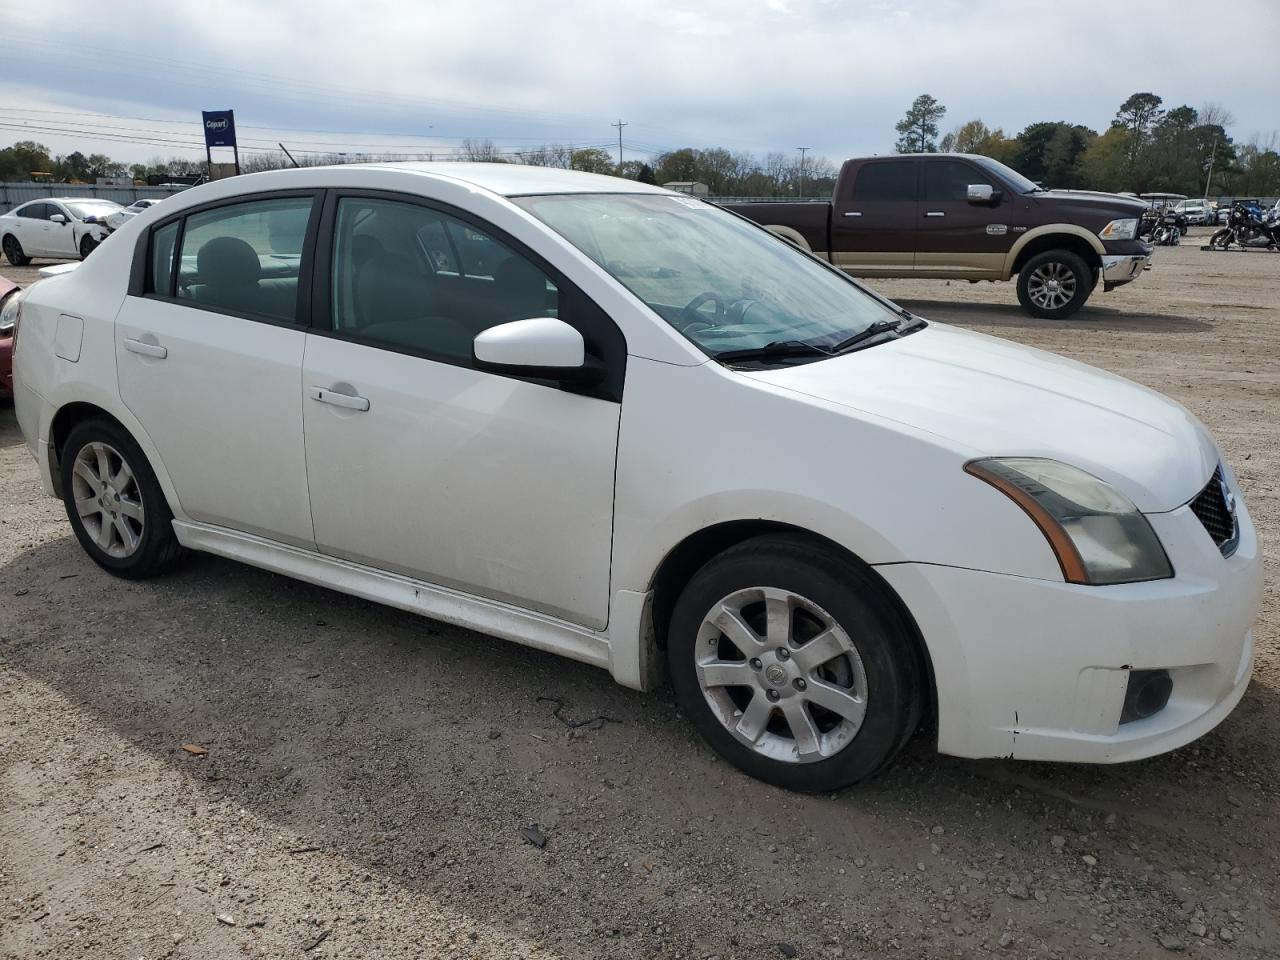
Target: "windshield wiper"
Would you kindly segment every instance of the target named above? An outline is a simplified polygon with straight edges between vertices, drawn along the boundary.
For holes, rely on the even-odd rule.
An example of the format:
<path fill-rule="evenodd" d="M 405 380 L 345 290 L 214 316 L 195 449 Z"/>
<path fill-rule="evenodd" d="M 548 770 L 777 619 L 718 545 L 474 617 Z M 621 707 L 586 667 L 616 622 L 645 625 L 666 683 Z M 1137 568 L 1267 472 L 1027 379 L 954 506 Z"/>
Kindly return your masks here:
<path fill-rule="evenodd" d="M 830 356 L 832 351 L 816 345 L 797 340 L 781 340 L 770 342 L 760 347 L 722 351 L 713 355 L 713 359 L 723 362 L 778 359 L 790 357 L 815 355 Z"/>
<path fill-rule="evenodd" d="M 836 343 L 831 350 L 836 353 L 843 352 L 874 337 L 887 333 L 896 332 L 905 321 L 893 320 L 879 320 L 860 331 Z"/>

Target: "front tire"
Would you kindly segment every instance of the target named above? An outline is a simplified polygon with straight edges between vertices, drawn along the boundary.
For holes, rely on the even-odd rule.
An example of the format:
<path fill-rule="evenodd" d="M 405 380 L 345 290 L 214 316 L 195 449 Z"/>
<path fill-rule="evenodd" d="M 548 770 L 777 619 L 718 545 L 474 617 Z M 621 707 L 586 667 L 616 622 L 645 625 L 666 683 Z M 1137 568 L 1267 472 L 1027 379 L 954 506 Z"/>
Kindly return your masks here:
<path fill-rule="evenodd" d="M 79 252 L 81 261 L 86 260 L 91 253 L 98 247 L 100 243 L 91 236 L 87 234 L 81 240 L 79 246 Z"/>
<path fill-rule="evenodd" d="M 1209 243 L 1210 248 L 1214 248 L 1226 250 L 1230 244 L 1232 239 L 1232 231 L 1228 228 L 1217 230 L 1211 237 Z"/>
<path fill-rule="evenodd" d="M 17 238 L 12 235 L 5 235 L 2 244 L 4 254 L 11 265 L 17 267 L 26 266 L 31 263 L 31 258 L 25 254 L 21 245 Z"/>
<path fill-rule="evenodd" d="M 130 579 L 154 577 L 174 567 L 183 552 L 173 531 L 171 510 L 145 456 L 127 431 L 111 420 L 97 417 L 83 422 L 72 429 L 62 450 L 60 468 L 63 498 L 69 521 L 80 544 L 94 562 L 115 575 Z"/>
<path fill-rule="evenodd" d="M 695 574 L 675 604 L 668 635 L 668 666 L 678 703 L 707 742 L 725 759 L 757 779 L 793 790 L 817 792 L 836 790 L 872 776 L 893 758 L 919 725 L 924 695 L 924 672 L 912 632 L 874 574 L 831 549 L 797 537 L 764 535 L 723 552 Z"/>
<path fill-rule="evenodd" d="M 1017 285 L 1018 299 L 1025 310 L 1033 316 L 1046 319 L 1062 319 L 1073 314 L 1082 307 L 1089 297 L 1096 278 L 1088 264 L 1078 255 L 1068 250 L 1056 249 L 1038 254 L 1030 258 L 1019 271 Z"/>

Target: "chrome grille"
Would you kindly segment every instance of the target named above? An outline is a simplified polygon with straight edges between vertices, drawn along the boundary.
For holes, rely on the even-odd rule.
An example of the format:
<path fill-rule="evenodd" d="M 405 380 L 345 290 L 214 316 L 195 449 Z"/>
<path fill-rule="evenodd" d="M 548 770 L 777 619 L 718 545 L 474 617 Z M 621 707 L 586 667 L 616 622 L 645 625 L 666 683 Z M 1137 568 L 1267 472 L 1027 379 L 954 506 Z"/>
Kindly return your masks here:
<path fill-rule="evenodd" d="M 1237 545 L 1238 531 L 1234 508 L 1234 499 L 1228 500 L 1230 496 L 1224 483 L 1220 465 L 1215 470 L 1208 483 L 1189 505 L 1223 555 L 1229 557 Z"/>

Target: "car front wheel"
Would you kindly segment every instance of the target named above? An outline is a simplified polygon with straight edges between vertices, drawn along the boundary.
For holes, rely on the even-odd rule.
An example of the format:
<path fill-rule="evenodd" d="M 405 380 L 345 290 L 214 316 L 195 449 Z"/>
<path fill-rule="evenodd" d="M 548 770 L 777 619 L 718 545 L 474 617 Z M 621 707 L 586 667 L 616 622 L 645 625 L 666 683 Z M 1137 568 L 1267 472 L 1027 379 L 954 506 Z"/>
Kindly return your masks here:
<path fill-rule="evenodd" d="M 1017 294 L 1022 307 L 1033 316 L 1048 319 L 1061 319 L 1071 315 L 1081 308 L 1092 291 L 1095 280 L 1094 273 L 1080 256 L 1068 250 L 1050 250 L 1031 257 L 1020 269 L 1017 282 Z"/>
<path fill-rule="evenodd" d="M 767 536 L 748 541 L 710 560 L 691 580 L 676 603 L 668 636 L 668 661 L 672 683 L 681 707 L 712 747 L 726 759 L 754 777 L 786 788 L 812 792 L 834 790 L 867 778 L 889 762 L 918 726 L 923 698 L 924 674 L 914 638 L 874 574 L 831 549 L 799 538 Z"/>
<path fill-rule="evenodd" d="M 140 448 L 123 428 L 108 419 L 90 419 L 73 428 L 63 448 L 60 462 L 62 491 L 67 514 L 76 537 L 92 559 L 109 572 L 132 580 L 162 574 L 176 563 L 182 551 L 171 526 L 172 515 L 161 488 Z"/>

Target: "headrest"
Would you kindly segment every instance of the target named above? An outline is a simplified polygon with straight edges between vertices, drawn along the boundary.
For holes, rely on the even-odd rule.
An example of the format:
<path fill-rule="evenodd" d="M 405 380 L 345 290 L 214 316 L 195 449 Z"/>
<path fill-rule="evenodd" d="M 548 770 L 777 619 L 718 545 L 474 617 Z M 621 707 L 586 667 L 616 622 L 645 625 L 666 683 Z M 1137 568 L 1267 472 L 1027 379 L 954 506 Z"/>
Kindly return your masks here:
<path fill-rule="evenodd" d="M 257 254 L 251 245 L 239 238 L 224 236 L 211 239 L 200 248 L 197 255 L 197 272 L 201 283 L 219 286 L 244 286 L 256 284 L 261 274 L 261 265 Z"/>

